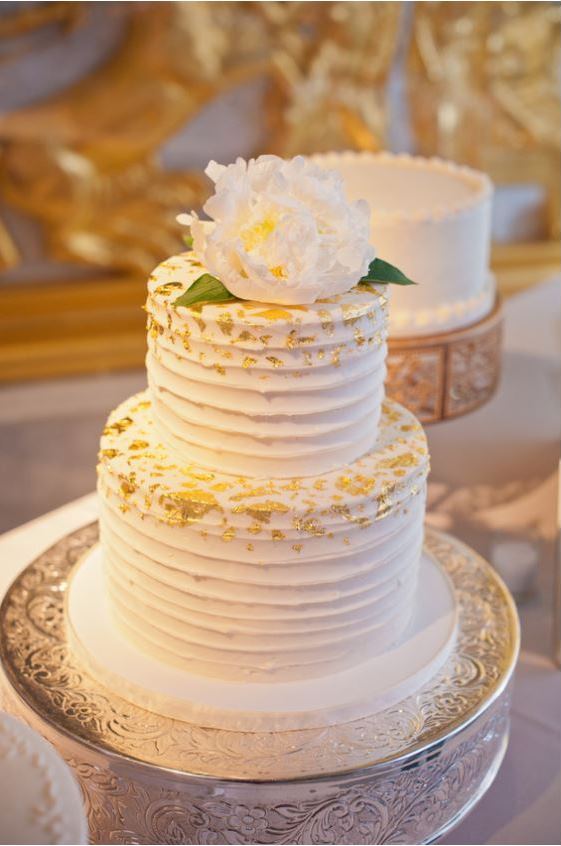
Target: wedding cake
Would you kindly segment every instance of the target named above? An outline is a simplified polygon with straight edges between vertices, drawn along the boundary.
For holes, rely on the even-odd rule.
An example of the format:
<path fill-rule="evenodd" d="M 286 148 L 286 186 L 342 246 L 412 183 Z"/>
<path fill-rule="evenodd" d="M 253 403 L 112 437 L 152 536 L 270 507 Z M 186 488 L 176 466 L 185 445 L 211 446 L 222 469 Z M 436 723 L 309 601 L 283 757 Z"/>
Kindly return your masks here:
<path fill-rule="evenodd" d="M 197 677 L 232 683 L 277 685 L 329 677 L 384 653 L 402 637 L 416 609 L 429 455 L 423 430 L 413 414 L 384 398 L 386 343 L 390 281 L 407 282 L 401 273 L 376 257 L 370 242 L 369 210 L 365 203 L 347 201 L 340 177 L 299 157 L 291 161 L 266 156 L 224 167 L 212 163 L 206 171 L 217 185 L 205 208 L 210 224 L 190 215 L 180 219 L 190 226 L 193 248 L 163 262 L 150 277 L 148 289 L 148 390 L 125 401 L 110 417 L 102 438 L 99 467 L 100 522 L 106 597 L 112 618 L 121 634 L 146 660 Z"/>
<path fill-rule="evenodd" d="M 414 289 L 395 289 L 390 318 L 391 337 L 428 335 L 453 330 L 475 323 L 491 311 L 495 300 L 495 280 L 489 269 L 491 221 L 492 183 L 486 175 L 471 168 L 435 158 L 427 159 L 403 154 L 350 152 L 319 154 L 312 158 L 323 168 L 336 168 L 343 178 L 349 198 L 365 197 L 371 206 L 372 241 L 386 260 L 396 263 L 419 283 Z"/>

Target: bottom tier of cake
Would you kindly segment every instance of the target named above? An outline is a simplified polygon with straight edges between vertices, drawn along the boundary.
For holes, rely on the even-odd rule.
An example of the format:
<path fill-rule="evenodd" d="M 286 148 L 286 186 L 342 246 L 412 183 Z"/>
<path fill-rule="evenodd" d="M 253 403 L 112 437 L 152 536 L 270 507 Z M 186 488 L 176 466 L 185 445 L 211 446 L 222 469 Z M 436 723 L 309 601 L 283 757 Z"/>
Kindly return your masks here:
<path fill-rule="evenodd" d="M 89 819 L 91 843 L 360 843 L 432 843 L 465 815 L 489 787 L 504 755 L 508 736 L 509 684 L 517 657 L 519 634 L 514 602 L 492 568 L 459 541 L 428 529 L 425 548 L 452 583 L 458 608 L 457 638 L 445 666 L 413 695 L 375 716 L 326 728 L 284 732 L 230 732 L 157 716 L 123 699 L 91 677 L 69 643 L 68 594 L 74 583 L 76 562 L 91 554 L 98 538 L 96 523 L 63 537 L 18 575 L 0 607 L 0 664 L 6 677 L 4 708 L 15 711 L 47 737 L 69 761 L 80 782 Z"/>
<path fill-rule="evenodd" d="M 229 680 L 280 682 L 327 675 L 353 666 L 387 648 L 401 636 L 412 616 L 422 542 L 428 456 L 424 432 L 415 417 L 395 403 L 385 403 L 376 448 L 346 467 L 322 476 L 275 480 L 225 475 L 190 464 L 161 441 L 152 419 L 148 394 L 130 398 L 112 414 L 105 431 L 100 456 L 101 536 L 109 601 L 116 623 L 146 654 L 193 673 Z"/>
<path fill-rule="evenodd" d="M 235 731 L 284 731 L 323 727 L 374 715 L 413 693 L 438 671 L 448 657 L 456 639 L 457 604 L 451 583 L 432 556 L 425 552 L 421 558 L 414 610 L 409 625 L 397 641 L 379 654 L 366 656 L 361 663 L 328 675 L 272 684 L 247 681 L 225 681 L 189 672 L 188 667 L 178 668 L 159 658 L 155 650 L 148 656 L 141 640 L 138 644 L 116 623 L 108 605 L 102 568 L 102 549 L 97 545 L 80 563 L 73 575 L 68 593 L 67 610 L 68 638 L 73 650 L 89 673 L 102 686 L 138 706 L 162 715 L 208 728 L 217 728 Z"/>

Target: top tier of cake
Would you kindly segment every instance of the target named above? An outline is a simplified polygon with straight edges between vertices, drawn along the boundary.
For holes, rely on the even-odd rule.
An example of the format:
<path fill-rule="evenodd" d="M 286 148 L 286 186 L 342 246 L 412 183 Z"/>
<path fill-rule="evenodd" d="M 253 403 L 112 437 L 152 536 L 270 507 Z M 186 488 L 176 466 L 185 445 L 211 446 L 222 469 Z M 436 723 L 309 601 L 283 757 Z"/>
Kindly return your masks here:
<path fill-rule="evenodd" d="M 379 256 L 396 265 L 419 284 L 414 287 L 394 288 L 390 318 L 390 336 L 424 335 L 451 330 L 475 322 L 491 310 L 494 299 L 494 281 L 489 271 L 492 184 L 486 175 L 469 168 L 440 160 L 402 155 L 343 152 L 313 156 L 314 160 L 324 168 L 338 170 L 344 180 L 349 199 L 365 198 L 370 205 L 372 241 Z"/>
<path fill-rule="evenodd" d="M 154 420 L 163 441 L 201 466 L 228 473 L 283 478 L 324 474 L 354 460 L 372 448 L 376 440 L 384 389 L 387 323 L 387 293 L 383 287 L 357 286 L 347 293 L 299 306 L 269 306 L 262 303 L 237 300 L 221 303 L 207 303 L 185 308 L 172 304 L 204 270 L 191 252 L 164 261 L 150 277 L 147 305 L 149 347 L 147 365 Z"/>

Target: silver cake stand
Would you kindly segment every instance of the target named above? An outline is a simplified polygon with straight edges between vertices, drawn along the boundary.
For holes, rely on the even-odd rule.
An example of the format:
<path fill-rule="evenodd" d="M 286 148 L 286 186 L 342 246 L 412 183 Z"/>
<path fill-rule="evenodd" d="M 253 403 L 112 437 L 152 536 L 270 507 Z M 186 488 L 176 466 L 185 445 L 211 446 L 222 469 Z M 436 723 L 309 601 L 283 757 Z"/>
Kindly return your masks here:
<path fill-rule="evenodd" d="M 82 555 L 97 541 L 97 524 L 91 524 L 65 537 L 28 566 L 13 583 L 0 609 L 0 655 L 6 678 L 6 708 L 22 717 L 51 741 L 65 757 L 81 782 L 93 843 L 332 843 L 339 844 L 431 842 L 458 823 L 490 786 L 508 746 L 509 685 L 518 652 L 519 632 L 515 608 L 506 588 L 486 562 L 456 539 L 427 529 L 426 545 L 452 580 L 459 602 L 459 630 L 455 649 L 442 670 L 417 693 L 376 716 L 326 728 L 270 733 L 236 732 L 204 728 L 157 715 L 134 706 L 93 682 L 72 653 L 66 638 L 64 598 L 70 572 Z"/>

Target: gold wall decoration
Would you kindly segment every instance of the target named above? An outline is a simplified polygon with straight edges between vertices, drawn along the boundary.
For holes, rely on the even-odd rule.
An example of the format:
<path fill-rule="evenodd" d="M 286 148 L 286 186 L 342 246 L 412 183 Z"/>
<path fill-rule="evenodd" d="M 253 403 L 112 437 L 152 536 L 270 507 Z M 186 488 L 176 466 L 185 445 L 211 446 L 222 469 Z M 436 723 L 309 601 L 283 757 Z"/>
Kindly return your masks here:
<path fill-rule="evenodd" d="M 555 3 L 464 3 L 322 2 L 50 3 L 33 6 L 15 3 L 0 21 L 4 70 L 33 60 L 36 44 L 63 43 L 67 34 L 87 38 L 93 18 L 118 31 L 114 47 L 80 78 L 50 94 L 4 112 L 0 125 L 0 316 L 0 379 L 140 363 L 144 329 L 140 312 L 146 272 L 180 245 L 176 212 L 202 203 L 208 189 L 199 168 L 188 165 L 174 172 L 163 167 L 161 150 L 168 140 L 193 125 L 205 108 L 242 85 L 260 82 L 260 140 L 249 153 L 272 152 L 287 156 L 330 149 L 380 149 L 410 139 L 417 152 L 440 154 L 485 168 L 500 182 L 527 180 L 543 185 L 547 194 L 546 243 L 517 254 L 515 267 L 558 263 L 559 200 L 557 178 L 560 145 L 557 82 L 560 11 Z M 31 231 L 35 234 L 33 270 L 41 263 L 41 274 L 32 275 L 26 251 Z M 396 125 L 396 96 L 410 116 L 407 127 Z M 499 246 L 498 260 L 514 268 L 513 253 Z M 106 353 L 112 339 L 128 353 Z M 403 83 L 395 95 L 395 80 L 401 74 Z"/>
<path fill-rule="evenodd" d="M 417 4 L 407 74 L 414 130 L 419 152 L 429 155 L 434 153 L 487 170 L 498 183 L 541 182 L 548 193 L 547 233 L 551 238 L 560 236 L 558 176 L 561 147 L 561 111 L 559 95 L 561 7 L 557 4 L 525 2 L 465 3 L 430 2 Z"/>
<path fill-rule="evenodd" d="M 397 53 L 399 27 L 403 16 L 403 4 L 382 2 L 376 3 L 340 2 L 324 3 L 289 3 L 271 5 L 280 7 L 274 41 L 275 49 L 271 59 L 271 73 L 267 112 L 270 150 L 285 157 L 316 152 L 346 149 L 375 150 L 384 148 L 387 137 L 386 83 Z"/>

